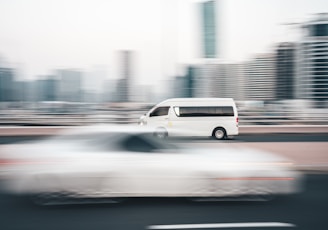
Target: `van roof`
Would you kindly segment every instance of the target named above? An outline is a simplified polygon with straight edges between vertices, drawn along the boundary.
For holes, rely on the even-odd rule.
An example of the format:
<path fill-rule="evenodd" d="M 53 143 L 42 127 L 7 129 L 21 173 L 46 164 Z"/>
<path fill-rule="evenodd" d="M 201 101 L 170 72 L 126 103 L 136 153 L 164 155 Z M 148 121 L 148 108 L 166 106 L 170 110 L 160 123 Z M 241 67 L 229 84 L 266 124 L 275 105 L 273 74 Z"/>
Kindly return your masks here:
<path fill-rule="evenodd" d="M 175 101 L 175 102 L 179 101 L 183 102 L 190 101 L 233 101 L 233 98 L 170 98 L 172 99 L 168 99 L 161 102 L 161 103 L 166 102 Z"/>
<path fill-rule="evenodd" d="M 181 104 L 188 103 L 186 104 L 195 103 L 204 103 L 206 104 L 211 103 L 209 104 L 220 102 L 226 104 L 234 104 L 234 102 L 233 98 L 172 98 L 163 101 L 157 104 L 157 106 L 161 106 L 168 105 L 172 103 L 177 103 Z"/>

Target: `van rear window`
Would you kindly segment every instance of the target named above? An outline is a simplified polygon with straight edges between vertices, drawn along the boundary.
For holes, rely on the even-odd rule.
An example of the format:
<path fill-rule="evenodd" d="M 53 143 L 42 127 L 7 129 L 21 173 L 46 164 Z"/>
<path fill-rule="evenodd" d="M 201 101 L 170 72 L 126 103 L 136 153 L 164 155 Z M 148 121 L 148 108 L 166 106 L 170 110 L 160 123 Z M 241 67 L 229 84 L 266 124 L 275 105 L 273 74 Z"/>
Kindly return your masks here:
<path fill-rule="evenodd" d="M 180 117 L 199 117 L 228 116 L 234 116 L 233 106 L 207 106 L 205 107 L 174 107 L 174 110 L 177 116 Z"/>

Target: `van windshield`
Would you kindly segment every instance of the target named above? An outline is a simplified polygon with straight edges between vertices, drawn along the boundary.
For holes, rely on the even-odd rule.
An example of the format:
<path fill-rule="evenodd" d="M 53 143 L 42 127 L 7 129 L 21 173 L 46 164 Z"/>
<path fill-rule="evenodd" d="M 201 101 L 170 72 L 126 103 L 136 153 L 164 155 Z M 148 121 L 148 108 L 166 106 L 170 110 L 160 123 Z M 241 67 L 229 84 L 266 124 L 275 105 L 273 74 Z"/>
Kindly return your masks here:
<path fill-rule="evenodd" d="M 168 106 L 161 106 L 163 107 L 158 107 L 155 109 L 150 113 L 150 117 L 159 116 L 163 116 L 168 115 L 168 112 L 170 107 Z"/>

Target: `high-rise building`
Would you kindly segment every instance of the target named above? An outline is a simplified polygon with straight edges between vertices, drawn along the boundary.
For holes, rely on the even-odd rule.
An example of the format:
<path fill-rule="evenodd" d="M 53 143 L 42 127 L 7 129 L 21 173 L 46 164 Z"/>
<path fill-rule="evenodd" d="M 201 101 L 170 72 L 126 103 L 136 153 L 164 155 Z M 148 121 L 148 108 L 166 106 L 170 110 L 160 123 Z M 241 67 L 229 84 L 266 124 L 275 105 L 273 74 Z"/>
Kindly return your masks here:
<path fill-rule="evenodd" d="M 121 73 L 121 77 L 118 83 L 118 91 L 117 93 L 119 102 L 128 102 L 130 98 L 131 83 L 132 71 L 132 51 L 124 50 L 126 51 L 120 51 L 120 58 L 121 70 L 120 68 Z"/>
<path fill-rule="evenodd" d="M 195 75 L 194 80 L 194 97 L 215 97 L 214 91 L 213 91 L 215 87 L 215 84 L 213 84 L 216 79 L 216 74 L 217 65 L 215 64 L 200 64 L 194 67 L 195 71 L 194 70 Z"/>
<path fill-rule="evenodd" d="M 217 88 L 221 87 L 221 92 L 219 96 L 220 97 L 233 98 L 236 100 L 244 100 L 245 96 L 245 89 L 244 84 L 245 86 L 244 75 L 244 65 L 235 63 L 223 63 L 218 66 L 220 67 L 219 68 L 218 75 L 216 85 L 217 83 Z"/>
<path fill-rule="evenodd" d="M 301 99 L 306 99 L 314 102 L 316 107 L 327 107 L 328 95 L 328 13 L 324 14 L 319 14 L 314 20 L 304 23 L 302 27 L 305 33 L 298 45 L 298 52 L 297 59 L 298 57 L 296 79 L 296 98 Z"/>
<path fill-rule="evenodd" d="M 262 54 L 257 56 L 250 61 L 245 63 L 245 94 L 246 100 L 259 100 L 264 101 L 271 100 L 275 99 L 276 79 L 275 81 L 275 58 L 273 54 Z"/>
<path fill-rule="evenodd" d="M 219 1 L 217 0 L 212 0 L 201 3 L 202 17 L 202 25 L 203 64 L 198 65 L 195 71 L 194 84 L 194 96 L 199 97 L 223 97 L 242 98 L 242 92 L 237 82 L 242 75 L 242 73 L 237 69 L 240 69 L 238 65 L 226 64 L 220 60 L 220 45 L 218 41 L 218 9 L 217 5 Z"/>
<path fill-rule="evenodd" d="M 295 65 L 296 61 L 295 56 L 295 44 L 291 43 L 282 43 L 280 44 L 279 44 L 276 50 L 276 99 L 280 100 L 284 100 L 293 99 L 294 97 L 294 87 L 295 69 Z"/>
<path fill-rule="evenodd" d="M 187 83 L 186 78 L 185 76 L 176 76 L 172 82 L 172 87 L 173 91 L 172 93 L 172 97 L 177 98 L 182 98 L 187 97 L 186 91 L 186 87 Z"/>
<path fill-rule="evenodd" d="M 118 83 L 116 79 L 106 79 L 103 84 L 102 91 L 103 91 L 102 96 L 102 101 L 105 102 L 114 102 L 118 101 L 117 96 L 117 85 Z"/>
<path fill-rule="evenodd" d="M 140 102 L 145 103 L 153 103 L 155 102 L 155 98 L 153 92 L 154 87 L 150 85 L 135 85 L 131 87 L 131 94 L 130 101 L 140 103 Z"/>
<path fill-rule="evenodd" d="M 182 76 L 176 76 L 173 82 L 173 88 L 172 86 L 173 92 L 173 97 L 180 98 L 190 97 L 189 98 L 196 96 L 195 88 L 196 84 L 196 78 L 200 76 L 197 76 L 197 67 L 195 66 L 188 66 L 186 72 L 186 74 Z"/>
<path fill-rule="evenodd" d="M 185 78 L 186 78 L 186 88 L 185 86 L 186 92 L 185 90 L 186 97 L 194 97 L 195 95 L 195 81 L 197 69 L 196 68 L 192 66 L 188 66 L 187 71 Z"/>
<path fill-rule="evenodd" d="M 197 65 L 195 73 L 194 88 L 194 96 L 197 97 L 223 97 L 222 95 L 223 91 L 222 90 L 225 84 L 224 82 L 225 80 L 220 74 L 220 64 L 214 63 L 203 63 L 205 64 L 201 64 Z"/>
<path fill-rule="evenodd" d="M 91 102 L 95 103 L 98 102 L 107 101 L 106 96 L 108 96 L 108 91 L 113 90 L 105 87 L 107 86 L 106 80 L 107 76 L 107 72 L 105 67 L 100 65 L 99 65 L 92 67 L 91 71 L 85 72 L 84 71 L 82 85 L 83 99 L 82 101 L 87 102 Z"/>
<path fill-rule="evenodd" d="M 15 100 L 14 89 L 14 73 L 13 69 L 9 68 L 0 68 L 0 101 L 13 101 Z"/>
<path fill-rule="evenodd" d="M 58 100 L 58 85 L 59 81 L 54 77 L 56 76 L 42 76 L 42 78 L 37 80 L 36 82 L 37 92 L 37 97 L 38 101 L 54 101 Z"/>
<path fill-rule="evenodd" d="M 245 96 L 244 95 L 244 65 L 240 64 L 222 63 L 216 64 L 208 64 L 198 65 L 195 73 L 197 74 L 195 77 L 195 85 L 194 89 L 196 97 L 210 97 L 233 98 L 236 100 L 243 100 Z"/>
<path fill-rule="evenodd" d="M 203 53 L 203 57 L 206 58 L 217 58 L 217 31 L 216 27 L 217 23 L 216 8 L 217 1 L 213 0 L 209 1 L 208 1 L 201 3 L 202 27 L 202 31 Z"/>
<path fill-rule="evenodd" d="M 127 79 L 123 78 L 119 79 L 118 79 L 116 87 L 116 101 L 119 102 L 128 102 L 128 94 Z"/>
<path fill-rule="evenodd" d="M 60 69 L 62 70 L 57 70 L 57 75 L 59 82 L 59 94 L 58 99 L 61 101 L 76 102 L 80 102 L 82 98 L 82 92 L 81 88 L 82 82 L 82 72 L 78 71 L 79 70 L 65 69 Z"/>
<path fill-rule="evenodd" d="M 35 102 L 39 100 L 38 91 L 38 85 L 37 81 L 33 81 L 19 81 L 15 82 L 15 91 L 16 89 L 15 95 L 17 96 L 17 100 L 19 101 L 28 102 Z"/>

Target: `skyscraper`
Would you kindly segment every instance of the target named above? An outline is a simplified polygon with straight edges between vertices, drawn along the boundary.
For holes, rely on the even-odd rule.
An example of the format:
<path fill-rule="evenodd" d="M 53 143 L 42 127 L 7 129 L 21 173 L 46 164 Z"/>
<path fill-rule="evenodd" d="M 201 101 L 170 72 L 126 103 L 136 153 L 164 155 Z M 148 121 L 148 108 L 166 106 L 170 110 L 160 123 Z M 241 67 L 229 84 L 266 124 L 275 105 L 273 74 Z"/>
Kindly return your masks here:
<path fill-rule="evenodd" d="M 276 99 L 281 100 L 293 99 L 294 97 L 294 87 L 295 69 L 295 65 L 296 61 L 295 56 L 295 45 L 292 43 L 283 43 L 279 44 L 276 50 Z"/>
<path fill-rule="evenodd" d="M 202 53 L 203 63 L 198 65 L 194 67 L 193 76 L 193 97 L 214 97 L 212 90 L 212 83 L 215 77 L 215 63 L 212 63 L 217 56 L 216 43 L 216 10 L 215 8 L 216 4 L 215 0 L 205 1 L 206 2 L 199 3 L 200 12 L 201 30 L 201 39 Z"/>
<path fill-rule="evenodd" d="M 0 101 L 13 101 L 14 99 L 14 73 L 13 69 L 9 68 L 0 68 Z"/>
<path fill-rule="evenodd" d="M 246 63 L 245 68 L 245 92 L 247 100 L 264 100 L 262 101 L 273 100 L 275 97 L 275 90 L 276 86 L 275 73 L 275 59 L 273 54 L 262 54 L 258 55 L 250 61 Z"/>
<path fill-rule="evenodd" d="M 305 33 L 302 39 L 298 45 L 298 57 L 296 85 L 296 97 L 302 99 L 307 99 L 313 101 L 316 107 L 327 107 L 328 95 L 328 13 L 324 14 L 319 14 L 314 20 L 304 23 L 302 27 Z"/>
<path fill-rule="evenodd" d="M 132 51 L 124 50 L 126 51 L 120 51 L 120 66 L 121 64 L 120 72 L 121 70 L 120 78 L 117 89 L 118 90 L 117 94 L 119 103 L 120 102 L 128 102 L 130 98 L 131 83 L 132 67 Z"/>
<path fill-rule="evenodd" d="M 71 69 L 62 69 L 57 71 L 57 75 L 59 78 L 59 100 L 73 102 L 80 102 L 82 98 L 81 92 L 82 92 L 81 88 L 82 82 L 82 74 L 80 71 Z"/>
<path fill-rule="evenodd" d="M 194 90 L 194 95 L 197 97 L 212 97 L 233 98 L 237 100 L 243 100 L 245 96 L 244 77 L 244 65 L 240 64 L 222 63 L 208 63 L 210 64 L 198 65 L 195 69 L 194 85 L 198 86 Z"/>
<path fill-rule="evenodd" d="M 202 30 L 203 52 L 203 57 L 206 58 L 217 58 L 217 31 L 216 27 L 217 23 L 216 10 L 216 1 L 212 0 L 202 3 L 201 2 L 202 18 Z"/>
<path fill-rule="evenodd" d="M 215 83 L 216 84 L 216 88 L 221 90 L 220 91 L 216 96 L 219 97 L 224 97 L 233 98 L 236 100 L 243 100 L 245 95 L 244 94 L 244 66 L 245 65 L 233 63 L 235 64 L 227 63 L 221 63 L 223 64 L 219 64 L 217 76 L 217 79 Z"/>
<path fill-rule="evenodd" d="M 36 81 L 37 92 L 37 100 L 40 101 L 54 101 L 58 100 L 58 80 L 54 78 L 56 77 L 54 76 L 43 76 L 42 79 L 40 79 Z"/>

